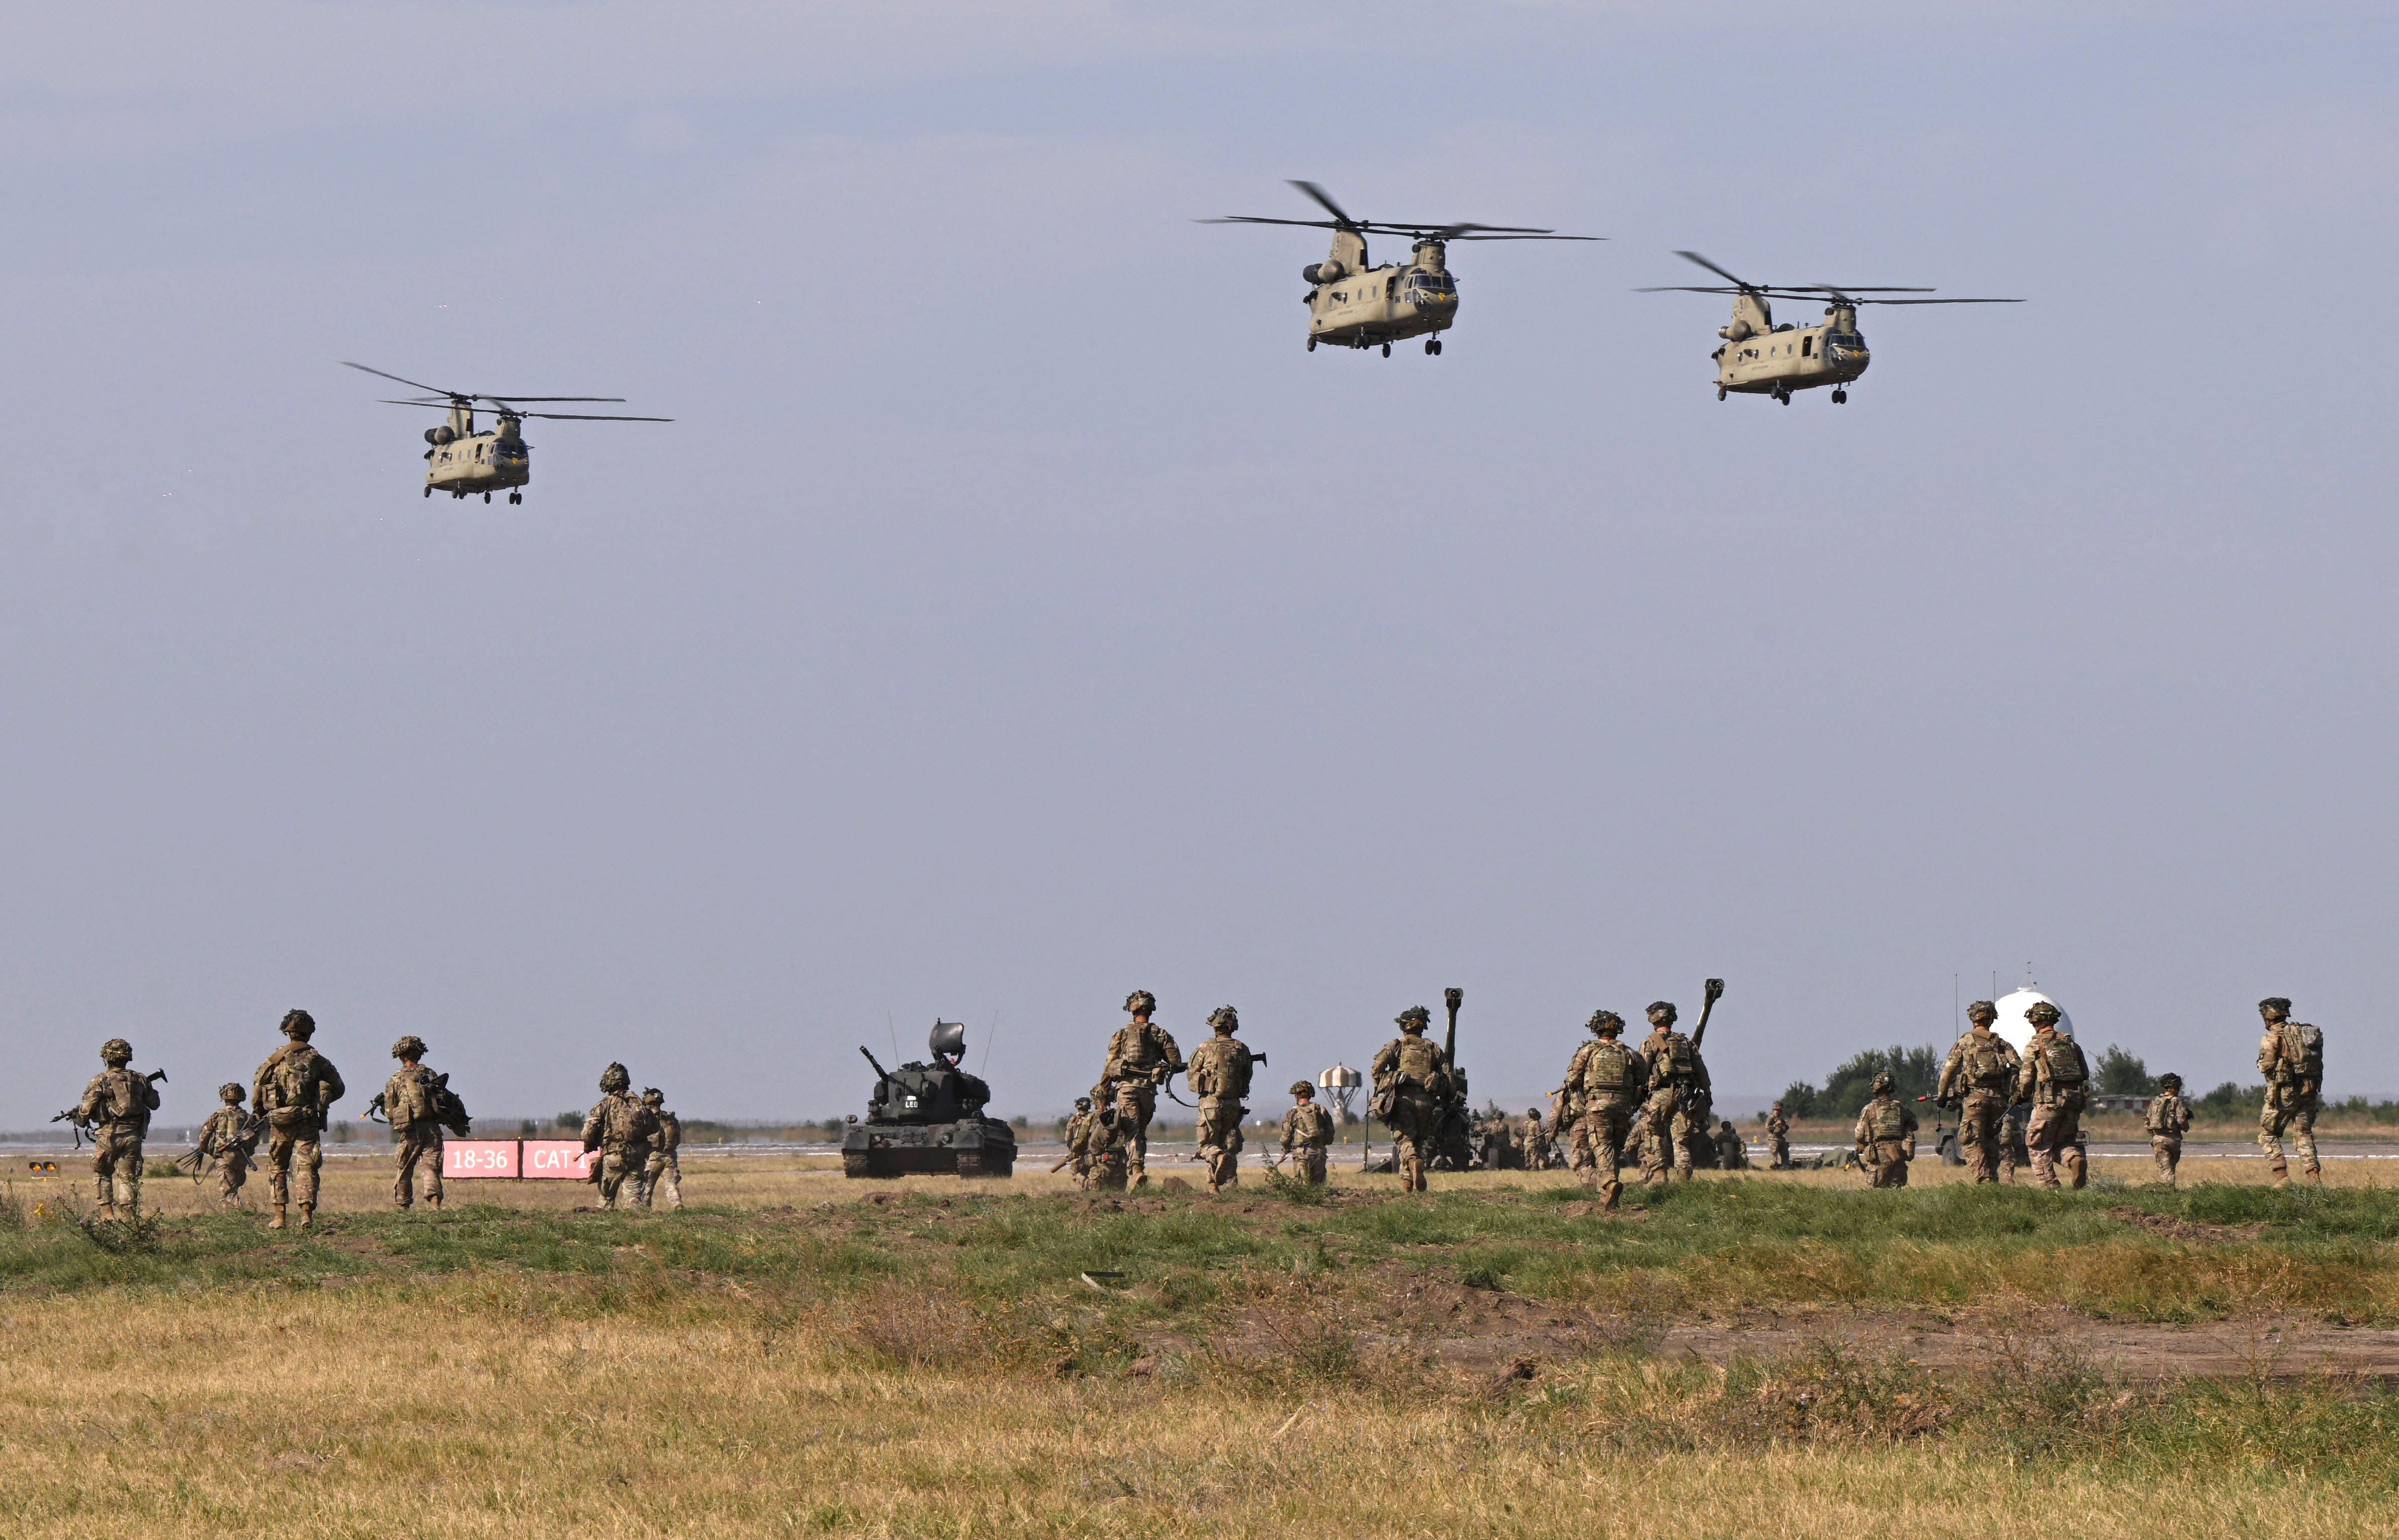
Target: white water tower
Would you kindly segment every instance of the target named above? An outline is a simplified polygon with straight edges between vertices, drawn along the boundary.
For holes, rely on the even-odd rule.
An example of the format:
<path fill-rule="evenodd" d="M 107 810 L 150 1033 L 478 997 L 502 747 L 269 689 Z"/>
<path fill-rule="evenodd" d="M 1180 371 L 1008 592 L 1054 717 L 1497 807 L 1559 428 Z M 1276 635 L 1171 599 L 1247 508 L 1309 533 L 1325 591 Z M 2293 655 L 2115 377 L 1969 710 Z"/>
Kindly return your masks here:
<path fill-rule="evenodd" d="M 1334 1102 L 1338 1123 L 1347 1124 L 1354 1121 L 1351 1106 L 1352 1101 L 1362 1083 L 1361 1073 L 1343 1064 L 1337 1063 L 1320 1073 L 1316 1082 Z"/>

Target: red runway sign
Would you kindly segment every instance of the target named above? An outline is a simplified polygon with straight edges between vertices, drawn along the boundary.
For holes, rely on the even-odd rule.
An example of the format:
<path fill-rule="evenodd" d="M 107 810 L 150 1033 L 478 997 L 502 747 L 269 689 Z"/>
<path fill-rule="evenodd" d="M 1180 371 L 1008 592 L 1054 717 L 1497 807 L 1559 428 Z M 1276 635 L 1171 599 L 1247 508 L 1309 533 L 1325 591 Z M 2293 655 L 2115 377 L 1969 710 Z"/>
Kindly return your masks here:
<path fill-rule="evenodd" d="M 575 1140 L 522 1140 L 522 1175 L 528 1179 L 589 1180 L 590 1172 L 589 1162 L 595 1156 L 584 1151 L 579 1141 Z"/>
<path fill-rule="evenodd" d="M 518 1141 L 475 1140 L 453 1140 L 445 1141 L 442 1146 L 441 1175 L 445 1181 L 519 1177 L 520 1173 L 520 1146 Z"/>

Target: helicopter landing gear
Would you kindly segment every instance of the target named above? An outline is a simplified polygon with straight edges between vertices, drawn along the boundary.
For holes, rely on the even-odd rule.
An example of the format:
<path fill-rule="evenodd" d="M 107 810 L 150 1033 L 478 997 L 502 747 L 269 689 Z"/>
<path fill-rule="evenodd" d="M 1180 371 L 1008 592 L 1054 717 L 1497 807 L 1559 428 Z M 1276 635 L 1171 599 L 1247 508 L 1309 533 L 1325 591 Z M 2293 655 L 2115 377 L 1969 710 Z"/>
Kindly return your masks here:
<path fill-rule="evenodd" d="M 482 499 L 488 506 L 491 501 L 491 493 L 487 492 L 482 494 Z"/>
<path fill-rule="evenodd" d="M 522 497 L 521 492 L 511 492 L 508 496 L 508 501 L 510 505 L 517 505 L 522 503 Z"/>
<path fill-rule="evenodd" d="M 1834 404 L 1845 404 L 1848 399 L 1848 394 L 1845 389 L 1837 389 L 1831 392 L 1830 399 Z"/>
<path fill-rule="evenodd" d="M 1318 340 L 1312 333 L 1307 340 L 1306 347 L 1308 351 L 1315 351 Z"/>
<path fill-rule="evenodd" d="M 1382 356 L 1388 358 L 1391 356 L 1391 345 L 1388 343 L 1384 343 L 1381 347 Z"/>
<path fill-rule="evenodd" d="M 1728 399 L 1728 392 L 1725 386 L 1719 385 L 1717 392 L 1717 400 L 1722 401 Z"/>
<path fill-rule="evenodd" d="M 1790 392 L 1785 388 L 1778 387 L 1773 392 L 1774 399 L 1781 404 L 1787 406 L 1791 401 Z"/>
<path fill-rule="evenodd" d="M 423 490 L 425 497 L 429 498 L 433 489 L 429 482 Z"/>
<path fill-rule="evenodd" d="M 1428 340 L 1425 345 L 1425 351 L 1428 355 L 1438 356 L 1443 352 L 1443 344 L 1438 338 Z"/>

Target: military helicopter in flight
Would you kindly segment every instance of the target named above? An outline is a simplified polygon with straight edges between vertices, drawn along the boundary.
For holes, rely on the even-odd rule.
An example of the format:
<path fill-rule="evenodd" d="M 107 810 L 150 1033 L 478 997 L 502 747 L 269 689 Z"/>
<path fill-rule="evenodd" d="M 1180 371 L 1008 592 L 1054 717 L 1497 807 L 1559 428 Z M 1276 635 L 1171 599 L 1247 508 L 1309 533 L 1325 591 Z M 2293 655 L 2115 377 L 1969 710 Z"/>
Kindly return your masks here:
<path fill-rule="evenodd" d="M 1387 358 L 1394 342 L 1426 334 L 1425 353 L 1438 357 L 1444 347 L 1439 334 L 1454 325 L 1459 301 L 1456 282 L 1445 267 L 1446 245 L 1458 240 L 1599 240 L 1606 238 L 1559 235 L 1543 228 L 1491 226 L 1470 223 L 1409 224 L 1352 219 L 1320 184 L 1295 180 L 1290 182 L 1333 215 L 1328 221 L 1232 215 L 1198 223 L 1294 225 L 1334 230 L 1328 259 L 1303 268 L 1302 278 L 1311 286 L 1306 299 L 1310 317 L 1306 346 L 1312 352 L 1321 343 L 1361 349 L 1379 345 Z M 1370 233 L 1412 236 L 1411 261 L 1405 265 L 1371 266 L 1366 237 Z"/>
<path fill-rule="evenodd" d="M 1732 318 L 1717 334 L 1725 341 L 1711 356 L 1718 364 L 1717 395 L 1720 401 L 1732 392 L 1768 395 L 1788 406 L 1793 391 L 1829 385 L 1835 405 L 1848 401 L 1847 386 L 1865 371 L 1871 357 L 1856 321 L 1857 307 L 1864 304 L 1972 304 L 2025 303 L 2019 299 L 1963 298 L 1869 298 L 1883 294 L 1931 295 L 1934 290 L 1922 288 L 1812 284 L 1783 286 L 1748 283 L 1696 252 L 1679 250 L 1674 253 L 1727 280 L 1728 286 L 1653 286 L 1639 292 L 1695 292 L 1735 295 Z M 1771 299 L 1825 302 L 1824 321 L 1809 328 L 1773 322 Z"/>
<path fill-rule="evenodd" d="M 523 412 L 518 403 L 620 403 L 622 398 L 501 398 L 481 393 L 463 393 L 423 385 L 359 363 L 343 360 L 346 366 L 431 393 L 427 399 L 386 400 L 382 404 L 440 408 L 449 414 L 445 425 L 426 430 L 427 471 L 423 495 L 429 498 L 438 488 L 459 499 L 480 492 L 488 505 L 493 491 L 507 490 L 508 504 L 522 503 L 522 488 L 530 483 L 529 445 L 522 436 L 523 419 L 671 422 L 662 417 Z M 489 402 L 495 426 L 479 432 L 475 425 L 476 401 Z"/>

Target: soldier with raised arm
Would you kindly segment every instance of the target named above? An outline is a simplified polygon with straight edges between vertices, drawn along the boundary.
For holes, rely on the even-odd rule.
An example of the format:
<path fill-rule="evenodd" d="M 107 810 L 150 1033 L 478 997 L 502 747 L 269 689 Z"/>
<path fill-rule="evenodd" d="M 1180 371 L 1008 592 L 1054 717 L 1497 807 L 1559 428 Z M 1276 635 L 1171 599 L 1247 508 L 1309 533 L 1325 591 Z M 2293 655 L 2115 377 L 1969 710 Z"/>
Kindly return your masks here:
<path fill-rule="evenodd" d="M 1971 1028 L 1955 1042 L 1944 1064 L 1934 1097 L 1939 1105 L 1960 1112 L 1959 1141 L 1973 1166 L 1975 1183 L 1997 1182 L 2005 1148 L 2008 1107 L 2013 1101 L 2022 1065 L 2017 1050 L 1992 1030 L 1998 1012 L 1991 1001 L 1978 1000 L 1966 1008 Z"/>
<path fill-rule="evenodd" d="M 1301 1180 L 1310 1184 L 1321 1184 L 1326 1182 L 1329 1147 L 1335 1136 L 1335 1123 L 1330 1112 L 1314 1102 L 1315 1087 L 1307 1080 L 1298 1080 L 1289 1087 L 1294 1101 L 1282 1122 L 1281 1149 L 1285 1157 L 1295 1165 Z"/>
<path fill-rule="evenodd" d="M 1211 1193 L 1239 1183 L 1239 1155 L 1244 1144 L 1242 1128 L 1255 1056 L 1235 1035 L 1240 1022 L 1234 1006 L 1227 1005 L 1219 1007 L 1207 1019 L 1213 1035 L 1193 1051 L 1186 1071 L 1187 1082 L 1199 1098 L 1197 1135 L 1200 1157 L 1208 1170 Z"/>
<path fill-rule="evenodd" d="M 1617 1211 L 1622 1190 L 1620 1171 L 1634 1109 L 1649 1091 L 1652 1070 L 1647 1059 L 1620 1043 L 1624 1019 L 1612 1011 L 1601 1009 L 1587 1023 L 1594 1036 L 1580 1055 L 1580 1075 L 1576 1088 L 1588 1146 L 1593 1158 L 1593 1182 L 1603 1197 L 1603 1211 Z"/>
<path fill-rule="evenodd" d="M 2025 1136 L 2036 1183 L 2050 1190 L 2059 1186 L 2055 1167 L 2061 1155 L 2067 1166 L 2074 1189 L 2083 1188 L 2088 1175 L 2079 1142 L 2079 1121 L 2087 1101 L 2088 1067 L 2082 1049 L 2056 1030 L 2061 1014 L 2055 1005 L 2040 1000 L 2028 1008 L 2025 1015 L 2034 1029 L 2034 1038 L 2023 1057 L 2015 1100 L 2032 1106 Z"/>
<path fill-rule="evenodd" d="M 2287 1184 L 2290 1175 L 2282 1145 L 2283 1134 L 2291 1132 L 2308 1182 L 2321 1183 L 2322 1175 L 2313 1128 L 2320 1101 L 2323 1073 L 2322 1033 L 2313 1026 L 2290 1020 L 2291 1001 L 2284 997 L 2269 997 L 2258 1004 L 2265 1026 L 2257 1062 L 2266 1083 L 2258 1142 L 2269 1160 L 2277 1188 Z"/>
<path fill-rule="evenodd" d="M 150 1079 L 129 1068 L 133 1055 L 129 1042 L 120 1037 L 108 1040 L 99 1051 L 104 1069 L 88 1082 L 76 1109 L 75 1123 L 89 1128 L 93 1143 L 93 1169 L 96 1197 L 102 1220 L 138 1220 L 144 1142 L 152 1114 L 160 1104 L 160 1096 Z"/>
<path fill-rule="evenodd" d="M 1183 1057 L 1172 1036 L 1153 1021 L 1157 1002 L 1150 991 L 1137 990 L 1127 997 L 1124 1008 L 1133 1019 L 1112 1034 L 1101 1079 L 1114 1085 L 1120 1124 L 1115 1136 L 1127 1141 L 1129 1176 L 1132 1185 L 1145 1184 L 1147 1131 L 1155 1114 L 1159 1088 L 1185 1067 Z"/>
<path fill-rule="evenodd" d="M 316 1024 L 309 1012 L 296 1008 L 287 1013 L 279 1027 L 288 1040 L 263 1062 L 254 1075 L 251 1105 L 268 1126 L 266 1162 L 273 1212 L 269 1229 L 286 1228 L 287 1204 L 297 1201 L 300 1229 L 312 1227 L 321 1165 L 321 1135 L 332 1105 L 346 1095 L 346 1086 L 332 1062 L 310 1046 Z"/>

